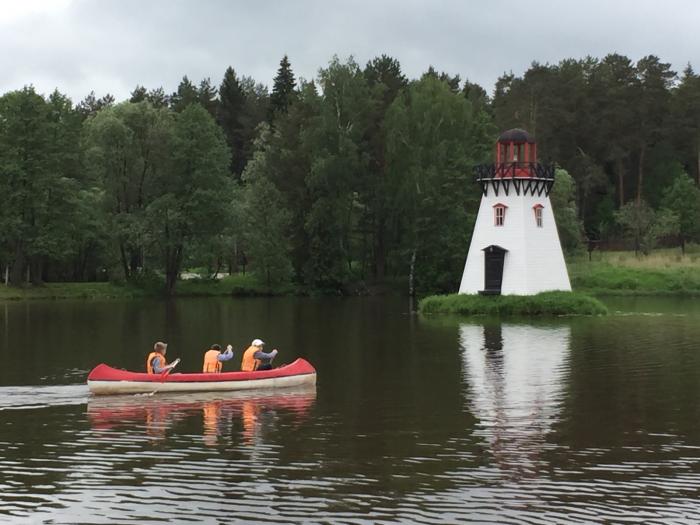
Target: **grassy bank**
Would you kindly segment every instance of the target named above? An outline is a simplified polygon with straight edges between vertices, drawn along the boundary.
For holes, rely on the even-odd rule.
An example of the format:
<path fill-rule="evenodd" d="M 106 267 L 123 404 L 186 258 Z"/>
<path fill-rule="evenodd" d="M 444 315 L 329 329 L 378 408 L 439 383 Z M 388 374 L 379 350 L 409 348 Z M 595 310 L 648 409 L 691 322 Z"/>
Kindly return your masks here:
<path fill-rule="evenodd" d="M 159 280 L 138 286 L 126 284 L 118 284 L 105 282 L 91 283 L 49 283 L 39 286 L 30 286 L 19 288 L 0 285 L 0 300 L 59 299 L 123 299 L 149 297 L 162 297 L 164 293 L 164 285 Z M 290 287 L 283 287 L 271 288 L 259 283 L 254 277 L 249 275 L 235 275 L 216 280 L 206 279 L 191 279 L 178 282 L 174 295 L 178 297 L 217 296 L 263 296 L 291 294 L 296 291 Z"/>
<path fill-rule="evenodd" d="M 607 313 L 607 308 L 598 300 L 585 294 L 574 292 L 546 292 L 531 296 L 490 296 L 455 294 L 430 296 L 423 299 L 419 302 L 419 311 L 424 314 L 491 315 L 603 315 Z"/>
<path fill-rule="evenodd" d="M 595 295 L 623 295 L 700 296 L 700 246 L 691 245 L 684 256 L 677 250 L 656 250 L 648 256 L 637 256 L 632 252 L 594 252 L 592 262 L 585 256 L 571 258 L 566 262 L 574 291 Z M 0 300 L 95 298 L 163 297 L 164 284 L 161 279 L 156 278 L 138 285 L 107 283 L 56 283 L 20 288 L 0 286 Z M 178 282 L 174 293 L 175 297 L 214 296 L 270 296 L 304 294 L 310 292 L 287 285 L 268 287 L 261 283 L 252 273 L 229 276 L 222 279 L 187 279 Z M 369 285 L 359 282 L 346 286 L 345 294 L 352 295 L 373 295 L 391 293 L 405 294 L 405 278 L 398 278 L 382 283 Z"/>
<path fill-rule="evenodd" d="M 700 253 L 691 251 L 685 255 L 676 250 L 659 250 L 647 256 L 637 256 L 632 252 L 611 252 L 595 253 L 592 262 L 585 258 L 578 258 L 568 261 L 568 268 L 573 290 L 600 295 L 661 295 L 700 296 Z"/>
<path fill-rule="evenodd" d="M 57 299 L 113 298 L 129 298 L 144 297 L 150 295 L 147 290 L 130 286 L 122 286 L 110 283 L 97 282 L 99 283 L 48 283 L 41 286 L 29 286 L 20 288 L 0 286 L 0 300 Z"/>

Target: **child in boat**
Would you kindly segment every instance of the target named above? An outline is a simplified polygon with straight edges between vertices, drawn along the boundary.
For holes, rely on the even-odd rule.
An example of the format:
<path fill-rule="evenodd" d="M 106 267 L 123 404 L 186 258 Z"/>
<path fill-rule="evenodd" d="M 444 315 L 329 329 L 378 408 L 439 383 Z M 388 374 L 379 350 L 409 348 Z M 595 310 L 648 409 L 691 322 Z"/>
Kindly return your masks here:
<path fill-rule="evenodd" d="M 254 339 L 251 344 L 245 352 L 242 359 L 241 368 L 242 371 L 256 371 L 272 369 L 272 361 L 278 352 L 277 349 L 273 349 L 271 353 L 266 353 L 262 350 L 265 344 L 261 339 Z"/>
<path fill-rule="evenodd" d="M 148 355 L 146 363 L 147 373 L 150 374 L 159 374 L 171 369 L 176 365 L 173 363 L 167 364 L 165 357 L 167 350 L 167 343 L 161 342 L 155 342 L 153 351 Z"/>
<path fill-rule="evenodd" d="M 221 347 L 217 344 L 213 344 L 210 348 L 204 355 L 203 370 L 204 373 L 219 373 L 222 369 L 222 363 L 231 359 L 233 355 L 232 345 L 229 344 L 225 352 L 221 352 Z"/>

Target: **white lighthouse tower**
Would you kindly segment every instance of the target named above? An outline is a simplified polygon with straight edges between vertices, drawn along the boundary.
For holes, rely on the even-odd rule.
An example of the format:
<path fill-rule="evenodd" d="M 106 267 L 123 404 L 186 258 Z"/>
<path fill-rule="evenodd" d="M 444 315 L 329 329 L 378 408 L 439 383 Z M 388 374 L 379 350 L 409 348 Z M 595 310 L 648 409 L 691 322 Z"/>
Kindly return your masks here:
<path fill-rule="evenodd" d="M 549 197 L 549 193 L 554 183 L 554 167 L 538 164 L 536 157 L 536 143 L 528 133 L 521 129 L 512 129 L 501 134 L 496 144 L 495 164 L 476 166 L 475 173 L 482 190 L 482 198 L 459 290 L 460 294 L 497 294 L 531 295 L 546 291 L 557 290 L 571 291 L 571 287 Z"/>

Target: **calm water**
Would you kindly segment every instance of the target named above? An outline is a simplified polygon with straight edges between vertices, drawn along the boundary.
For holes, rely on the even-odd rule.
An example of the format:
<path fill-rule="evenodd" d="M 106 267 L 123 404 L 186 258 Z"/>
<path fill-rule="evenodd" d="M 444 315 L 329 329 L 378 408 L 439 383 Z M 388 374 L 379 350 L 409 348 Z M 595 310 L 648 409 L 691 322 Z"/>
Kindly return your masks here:
<path fill-rule="evenodd" d="M 609 300 L 616 314 L 601 319 L 575 318 L 533 323 L 427 318 L 412 315 L 407 301 L 391 299 L 198 299 L 173 302 L 31 302 L 0 305 L 0 522 L 68 524 L 233 523 L 696 523 L 700 522 L 700 300 Z M 169 341 L 168 358 L 181 357 L 180 371 L 197 371 L 207 345 L 232 343 L 238 352 L 255 336 L 280 349 L 279 364 L 303 356 L 318 368 L 316 389 L 230 395 L 190 394 L 91 398 L 84 383 L 88 371 L 99 362 L 142 370 L 145 355 L 156 339 Z"/>

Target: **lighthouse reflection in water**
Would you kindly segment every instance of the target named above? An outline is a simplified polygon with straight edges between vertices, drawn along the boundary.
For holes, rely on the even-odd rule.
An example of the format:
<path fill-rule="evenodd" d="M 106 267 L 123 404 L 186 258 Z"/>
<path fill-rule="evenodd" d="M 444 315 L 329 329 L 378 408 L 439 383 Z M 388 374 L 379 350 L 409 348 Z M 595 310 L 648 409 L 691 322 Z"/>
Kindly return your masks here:
<path fill-rule="evenodd" d="M 500 324 L 472 325 L 463 323 L 460 327 L 460 342 L 463 353 L 463 365 L 468 387 L 466 396 L 469 409 L 479 422 L 476 434 L 488 443 L 494 464 L 509 478 L 534 477 L 545 463 L 541 456 L 547 445 L 547 434 L 558 419 L 563 401 L 565 379 L 568 369 L 570 330 L 569 326 L 539 327 L 530 325 Z"/>

